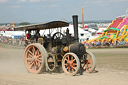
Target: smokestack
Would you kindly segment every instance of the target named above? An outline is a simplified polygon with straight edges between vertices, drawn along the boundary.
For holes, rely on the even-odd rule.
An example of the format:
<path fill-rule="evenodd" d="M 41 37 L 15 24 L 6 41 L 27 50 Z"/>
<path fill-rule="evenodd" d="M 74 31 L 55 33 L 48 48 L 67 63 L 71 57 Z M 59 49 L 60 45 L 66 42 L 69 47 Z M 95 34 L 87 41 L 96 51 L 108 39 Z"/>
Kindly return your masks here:
<path fill-rule="evenodd" d="M 78 35 L 78 15 L 74 15 L 72 16 L 73 18 L 73 22 L 74 30 L 74 34 L 75 42 L 78 42 L 78 38 L 79 40 Z"/>

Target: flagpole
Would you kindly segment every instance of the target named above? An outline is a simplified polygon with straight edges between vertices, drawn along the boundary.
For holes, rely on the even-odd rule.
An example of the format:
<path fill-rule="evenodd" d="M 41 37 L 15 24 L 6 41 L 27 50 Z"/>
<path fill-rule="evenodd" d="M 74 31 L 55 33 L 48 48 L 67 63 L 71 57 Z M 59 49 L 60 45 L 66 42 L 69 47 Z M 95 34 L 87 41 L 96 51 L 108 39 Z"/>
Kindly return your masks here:
<path fill-rule="evenodd" d="M 81 28 L 84 28 L 84 12 L 83 3 L 82 6 L 82 25 L 83 27 Z"/>

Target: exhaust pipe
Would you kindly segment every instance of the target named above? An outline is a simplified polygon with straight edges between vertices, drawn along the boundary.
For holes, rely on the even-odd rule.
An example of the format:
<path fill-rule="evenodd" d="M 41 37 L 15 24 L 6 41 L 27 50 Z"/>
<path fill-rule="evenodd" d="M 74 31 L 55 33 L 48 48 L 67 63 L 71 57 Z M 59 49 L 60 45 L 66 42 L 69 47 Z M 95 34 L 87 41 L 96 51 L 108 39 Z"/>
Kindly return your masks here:
<path fill-rule="evenodd" d="M 72 16 L 73 18 L 73 22 L 74 30 L 74 34 L 75 42 L 79 42 L 78 39 L 79 41 L 78 34 L 78 15 L 74 15 Z"/>

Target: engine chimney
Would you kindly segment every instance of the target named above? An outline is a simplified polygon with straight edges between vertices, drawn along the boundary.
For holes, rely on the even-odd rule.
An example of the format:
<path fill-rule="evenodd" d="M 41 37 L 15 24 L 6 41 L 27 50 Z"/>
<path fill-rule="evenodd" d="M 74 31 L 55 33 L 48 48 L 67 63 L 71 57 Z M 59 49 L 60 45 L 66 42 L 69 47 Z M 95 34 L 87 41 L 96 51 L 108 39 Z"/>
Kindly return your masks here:
<path fill-rule="evenodd" d="M 78 35 L 78 15 L 74 15 L 72 16 L 73 18 L 73 22 L 74 30 L 74 34 L 75 42 L 78 42 L 78 38 L 79 40 Z"/>

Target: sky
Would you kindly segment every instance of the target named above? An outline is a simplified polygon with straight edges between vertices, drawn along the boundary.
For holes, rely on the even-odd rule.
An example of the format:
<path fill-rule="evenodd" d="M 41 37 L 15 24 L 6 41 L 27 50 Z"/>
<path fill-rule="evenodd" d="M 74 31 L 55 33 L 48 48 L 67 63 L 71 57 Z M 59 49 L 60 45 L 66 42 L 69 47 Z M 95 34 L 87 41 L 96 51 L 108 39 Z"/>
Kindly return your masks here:
<path fill-rule="evenodd" d="M 97 20 L 112 20 L 116 18 L 118 16 L 125 15 L 126 10 L 128 7 L 128 0 L 0 0 L 0 23 L 12 23 L 13 21 L 17 23 L 24 22 L 36 23 L 52 21 L 57 20 L 64 19 L 68 21 L 72 21 L 72 15 L 78 15 L 79 17 L 78 21 L 82 21 L 82 6 L 83 4 L 84 12 L 84 21 Z"/>

